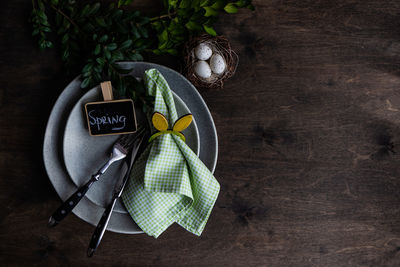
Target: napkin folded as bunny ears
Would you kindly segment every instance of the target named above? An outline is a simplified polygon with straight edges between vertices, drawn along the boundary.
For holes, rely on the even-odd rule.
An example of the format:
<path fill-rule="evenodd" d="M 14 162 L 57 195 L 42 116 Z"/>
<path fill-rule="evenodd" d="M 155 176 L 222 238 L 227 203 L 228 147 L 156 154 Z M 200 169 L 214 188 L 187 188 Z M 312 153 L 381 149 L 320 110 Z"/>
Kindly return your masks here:
<path fill-rule="evenodd" d="M 176 222 L 187 230 L 197 235 L 202 233 L 220 190 L 220 185 L 209 170 L 197 156 L 186 144 L 180 133 L 181 129 L 186 128 L 190 123 L 188 118 L 179 122 L 172 93 L 166 81 L 159 71 L 155 69 L 145 71 L 144 79 L 149 95 L 155 96 L 154 114 L 160 113 L 164 119 L 159 115 L 153 116 L 152 122 L 160 134 L 155 134 L 148 146 L 134 165 L 130 178 L 122 195 L 122 199 L 129 213 L 138 226 L 146 233 L 156 238 L 172 224 Z M 168 125 L 176 126 L 178 124 L 177 128 L 168 130 Z"/>

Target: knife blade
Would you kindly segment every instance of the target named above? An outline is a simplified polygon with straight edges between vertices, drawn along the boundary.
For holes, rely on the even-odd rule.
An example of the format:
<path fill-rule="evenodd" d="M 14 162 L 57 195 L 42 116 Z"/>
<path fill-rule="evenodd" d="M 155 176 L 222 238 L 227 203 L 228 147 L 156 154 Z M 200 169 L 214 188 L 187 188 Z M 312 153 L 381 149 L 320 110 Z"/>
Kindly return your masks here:
<path fill-rule="evenodd" d="M 112 200 L 106 208 L 92 236 L 87 252 L 87 257 L 92 257 L 94 253 L 99 245 L 107 227 L 109 221 L 111 217 L 113 209 L 117 200 L 121 195 L 126 184 L 129 179 L 133 164 L 140 147 L 146 133 L 142 133 L 140 136 L 138 136 L 134 142 L 133 148 L 126 159 L 126 161 L 128 168 L 126 174 L 120 177 L 120 178 L 115 185 L 113 192 Z"/>

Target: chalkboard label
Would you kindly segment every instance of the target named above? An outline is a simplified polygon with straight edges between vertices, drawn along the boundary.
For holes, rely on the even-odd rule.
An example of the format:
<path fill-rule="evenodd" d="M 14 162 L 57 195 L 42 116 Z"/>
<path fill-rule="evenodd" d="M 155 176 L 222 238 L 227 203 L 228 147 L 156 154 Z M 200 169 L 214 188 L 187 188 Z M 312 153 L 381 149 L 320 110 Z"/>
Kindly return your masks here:
<path fill-rule="evenodd" d="M 135 114 L 133 101 L 129 99 L 122 100 L 107 101 L 97 102 L 93 102 L 85 104 L 85 107 L 88 125 L 89 133 L 93 136 L 106 135 L 119 134 L 132 133 L 136 132 L 137 128 L 136 118 Z"/>

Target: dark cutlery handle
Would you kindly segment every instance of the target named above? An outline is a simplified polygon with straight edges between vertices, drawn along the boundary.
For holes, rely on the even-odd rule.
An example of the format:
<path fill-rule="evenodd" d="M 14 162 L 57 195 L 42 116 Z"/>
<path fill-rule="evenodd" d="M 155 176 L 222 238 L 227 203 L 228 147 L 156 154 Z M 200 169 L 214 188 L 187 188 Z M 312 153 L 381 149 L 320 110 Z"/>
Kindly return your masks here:
<path fill-rule="evenodd" d="M 48 227 L 53 227 L 55 226 L 67 216 L 74 208 L 84 196 L 94 182 L 97 181 L 96 176 L 97 175 L 93 175 L 91 179 L 84 185 L 82 186 L 72 195 L 56 210 L 50 218 L 48 223 Z"/>
<path fill-rule="evenodd" d="M 106 208 L 92 236 L 87 253 L 87 257 L 92 257 L 94 253 L 99 245 L 107 227 L 109 221 L 111 217 L 112 211 L 115 205 L 117 198 L 118 197 L 113 197 L 112 201 Z"/>

